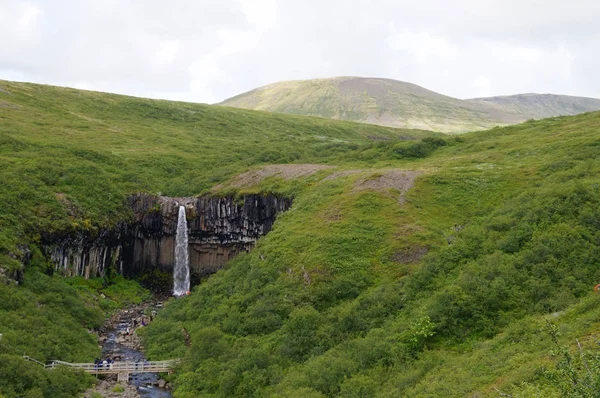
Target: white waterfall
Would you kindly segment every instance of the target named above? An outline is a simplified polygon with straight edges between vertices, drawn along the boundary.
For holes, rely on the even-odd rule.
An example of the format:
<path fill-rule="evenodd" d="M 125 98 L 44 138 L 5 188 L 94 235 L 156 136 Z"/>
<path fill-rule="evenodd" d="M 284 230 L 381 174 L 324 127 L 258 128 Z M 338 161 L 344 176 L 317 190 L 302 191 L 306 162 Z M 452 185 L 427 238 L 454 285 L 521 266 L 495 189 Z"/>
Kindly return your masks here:
<path fill-rule="evenodd" d="M 176 237 L 174 274 L 174 283 L 173 294 L 176 296 L 186 295 L 190 289 L 190 273 L 189 266 L 188 243 L 188 235 L 186 218 L 185 207 L 180 205 L 179 210 Z"/>

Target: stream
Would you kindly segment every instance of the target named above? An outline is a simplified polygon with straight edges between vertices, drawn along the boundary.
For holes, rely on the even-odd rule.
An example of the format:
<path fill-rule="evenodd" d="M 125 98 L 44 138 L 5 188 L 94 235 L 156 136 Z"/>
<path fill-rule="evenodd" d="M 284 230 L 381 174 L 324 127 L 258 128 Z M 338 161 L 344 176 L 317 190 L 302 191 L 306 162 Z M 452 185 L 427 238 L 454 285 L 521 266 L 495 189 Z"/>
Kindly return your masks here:
<path fill-rule="evenodd" d="M 128 328 L 133 332 L 133 324 L 135 320 L 139 328 L 143 314 L 148 322 L 150 313 L 155 313 L 162 307 L 162 303 L 155 303 L 152 305 L 146 305 L 122 311 L 104 335 L 106 338 L 102 344 L 102 359 L 111 358 L 117 361 L 138 361 L 143 362 L 145 358 L 144 354 L 141 350 L 138 338 L 134 335 L 127 335 Z M 156 373 L 130 373 L 129 386 L 135 386 L 138 396 L 146 398 L 169 398 L 172 396 L 170 390 L 158 387 L 160 376 Z"/>

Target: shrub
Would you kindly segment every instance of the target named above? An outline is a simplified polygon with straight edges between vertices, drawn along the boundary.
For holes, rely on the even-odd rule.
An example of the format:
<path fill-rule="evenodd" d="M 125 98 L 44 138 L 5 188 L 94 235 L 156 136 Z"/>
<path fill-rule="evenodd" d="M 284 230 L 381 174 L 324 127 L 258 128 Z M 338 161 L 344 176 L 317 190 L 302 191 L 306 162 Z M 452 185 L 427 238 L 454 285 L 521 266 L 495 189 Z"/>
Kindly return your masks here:
<path fill-rule="evenodd" d="M 112 392 L 119 393 L 126 391 L 124 390 L 126 389 L 122 386 L 118 384 L 112 388 Z"/>
<path fill-rule="evenodd" d="M 281 354 L 299 362 L 302 361 L 319 345 L 319 340 L 317 337 L 317 331 L 321 323 L 321 315 L 312 307 L 309 306 L 297 308 L 291 312 L 288 320 L 282 330 L 284 337 L 280 347 Z"/>
<path fill-rule="evenodd" d="M 443 139 L 435 137 L 426 137 L 419 141 L 410 141 L 397 144 L 393 146 L 393 151 L 397 158 L 423 158 L 428 156 L 439 147 L 447 145 L 447 142 Z"/>

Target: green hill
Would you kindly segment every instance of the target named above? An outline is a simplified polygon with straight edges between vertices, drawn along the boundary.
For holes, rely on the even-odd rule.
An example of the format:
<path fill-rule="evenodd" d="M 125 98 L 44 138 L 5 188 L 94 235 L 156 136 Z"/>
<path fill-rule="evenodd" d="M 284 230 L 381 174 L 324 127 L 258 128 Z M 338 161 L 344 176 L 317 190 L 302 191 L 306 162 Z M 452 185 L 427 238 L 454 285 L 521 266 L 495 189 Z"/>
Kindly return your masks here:
<path fill-rule="evenodd" d="M 106 280 L 90 281 L 91 286 L 78 279 L 65 280 L 56 274 L 48 275 L 52 269 L 38 247 L 42 233 L 57 231 L 82 231 L 97 235 L 100 228 L 116 224 L 130 216 L 125 198 L 132 193 L 143 191 L 175 196 L 199 194 L 254 165 L 288 162 L 311 162 L 328 163 L 349 151 L 370 145 L 375 140 L 400 141 L 432 134 L 331 121 L 313 118 L 284 116 L 210 106 L 144 99 L 40 85 L 0 81 L 0 312 L 0 394 L 9 397 L 70 397 L 90 385 L 89 378 L 63 371 L 50 372 L 20 357 L 25 353 L 39 360 L 57 359 L 75 362 L 92 362 L 99 354 L 96 337 L 87 330 L 99 327 L 110 310 L 120 303 L 139 300 L 141 293 L 134 284 L 118 279 L 104 287 Z"/>
<path fill-rule="evenodd" d="M 6 273 L 20 269 L 29 252 L 34 254 L 20 286 L 0 284 L 0 326 L 9 339 L 0 340 L 0 392 L 12 398 L 32 389 L 39 396 L 52 396 L 54 379 L 36 384 L 36 376 L 17 372 L 23 347 L 35 341 L 34 327 L 42 315 L 36 301 L 55 310 L 50 316 L 58 328 L 43 338 L 61 345 L 56 352 L 37 346 L 39 353 L 83 360 L 95 354 L 92 342 L 76 345 L 98 321 L 97 309 L 88 314 L 72 289 L 61 295 L 62 278 L 43 276 L 44 260 L 37 247 L 40 231 L 94 229 L 125 219 L 124 201 L 128 194 L 141 191 L 177 196 L 204 193 L 274 193 L 295 198 L 291 209 L 279 216 L 272 229 L 249 254 L 240 255 L 183 299 L 171 300 L 143 335 L 150 359 L 185 358 L 182 368 L 172 375 L 177 396 L 367 397 L 498 396 L 498 390 L 513 396 L 592 396 L 600 379 L 596 344 L 600 313 L 593 287 L 600 282 L 600 139 L 600 113 L 541 120 L 454 137 L 331 120 L 184 103 L 151 100 L 22 83 L 0 82 L 0 201 L 0 264 Z M 283 171 L 307 168 L 306 164 L 330 166 L 310 175 Z M 576 347 L 576 339 L 594 355 L 569 354 L 568 347 Z M 68 335 L 59 328 L 62 319 L 69 319 Z"/>
<path fill-rule="evenodd" d="M 528 95 L 462 100 L 442 95 L 413 84 L 389 79 L 350 77 L 336 77 L 334 78 L 279 82 L 258 88 L 223 101 L 220 105 L 282 113 L 308 115 L 394 127 L 423 129 L 451 133 L 480 130 L 498 126 L 514 124 L 533 118 L 541 118 L 553 116 L 570 115 L 600 109 L 600 100 L 576 97 L 541 95 Z"/>
<path fill-rule="evenodd" d="M 0 174 L 3 182 L 0 193 L 4 211 L 0 220 L 0 247 L 7 263 L 19 255 L 16 242 L 39 230 L 60 230 L 74 223 L 88 222 L 97 225 L 108 225 L 124 218 L 123 202 L 127 194 L 140 191 L 161 192 L 165 195 L 177 196 L 199 194 L 252 165 L 272 163 L 329 162 L 340 154 L 378 140 L 397 140 L 432 135 L 428 133 L 338 122 L 314 118 L 284 116 L 204 105 L 151 100 L 48 86 L 0 81 Z M 62 197 L 77 205 L 77 220 L 69 219 Z"/>

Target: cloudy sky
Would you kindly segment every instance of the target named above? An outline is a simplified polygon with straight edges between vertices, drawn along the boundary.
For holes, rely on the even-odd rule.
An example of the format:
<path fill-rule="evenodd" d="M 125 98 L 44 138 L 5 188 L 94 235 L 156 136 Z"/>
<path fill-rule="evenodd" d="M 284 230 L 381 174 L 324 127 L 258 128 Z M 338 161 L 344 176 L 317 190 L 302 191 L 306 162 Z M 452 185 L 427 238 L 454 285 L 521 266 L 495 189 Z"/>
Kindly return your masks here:
<path fill-rule="evenodd" d="M 36 82 L 149 97 L 212 103 L 274 81 L 350 75 L 393 78 L 418 84 L 432 90 L 460 98 L 533 92 L 552 93 L 600 97 L 600 8 L 594 0 L 186 0 L 0 0 L 0 79 Z"/>

